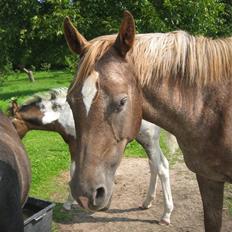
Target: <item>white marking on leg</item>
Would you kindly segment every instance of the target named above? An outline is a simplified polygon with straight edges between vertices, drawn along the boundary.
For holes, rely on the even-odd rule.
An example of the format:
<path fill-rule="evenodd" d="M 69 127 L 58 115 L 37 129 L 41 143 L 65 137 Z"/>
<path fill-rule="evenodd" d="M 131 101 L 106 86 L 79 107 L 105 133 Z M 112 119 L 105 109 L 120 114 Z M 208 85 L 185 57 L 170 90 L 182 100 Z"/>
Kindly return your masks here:
<path fill-rule="evenodd" d="M 157 180 L 157 175 L 158 177 L 156 169 L 154 169 L 152 162 L 149 160 L 150 171 L 151 173 L 150 177 L 149 188 L 145 199 L 142 206 L 145 209 L 147 209 L 151 207 L 152 206 L 152 202 L 154 199 L 156 194 Z"/>
<path fill-rule="evenodd" d="M 138 137 L 136 138 L 142 145 L 146 151 L 150 158 L 149 162 L 151 173 L 149 189 L 145 200 L 143 204 L 144 209 L 150 207 L 155 196 L 157 175 L 159 176 L 161 183 L 163 191 L 164 197 L 164 212 L 161 218 L 161 222 L 168 224 L 170 223 L 170 219 L 171 213 L 173 209 L 173 203 L 170 184 L 169 169 L 169 165 L 167 160 L 163 154 L 160 148 L 159 144 L 159 140 L 160 128 L 153 124 L 147 122 L 143 120 Z"/>
<path fill-rule="evenodd" d="M 72 203 L 73 204 L 77 203 L 76 202 L 72 196 L 71 192 L 70 187 L 68 189 L 69 193 L 67 199 L 63 205 L 63 209 L 64 208 L 67 210 L 71 210 Z M 72 161 L 70 165 L 70 178 L 72 178 L 75 171 L 76 165 L 75 166 L 75 161 Z"/>
<path fill-rule="evenodd" d="M 155 173 L 158 173 L 159 178 L 161 182 L 162 187 L 164 196 L 164 210 L 163 214 L 161 218 L 161 223 L 168 224 L 170 224 L 170 220 L 171 214 L 173 210 L 173 202 L 172 198 L 170 182 L 169 169 L 169 165 L 167 160 L 164 156 L 159 146 L 159 144 L 160 143 L 156 142 L 156 149 L 155 151 L 153 150 L 150 161 L 151 163 L 150 167 L 153 168 Z"/>
<path fill-rule="evenodd" d="M 75 163 L 75 161 L 72 161 L 70 167 L 70 177 L 72 178 L 74 174 L 76 166 Z"/>
<path fill-rule="evenodd" d="M 95 71 L 93 71 L 90 76 L 86 79 L 83 85 L 82 90 L 81 92 L 83 97 L 83 101 L 85 105 L 87 114 L 88 115 L 90 109 L 92 104 L 92 102 L 97 92 L 96 84 L 97 78 L 98 80 L 99 73 Z"/>
<path fill-rule="evenodd" d="M 160 128 L 157 126 L 147 121 L 143 120 L 142 121 L 140 131 L 136 139 L 143 147 L 147 153 L 148 157 L 152 157 L 157 150 L 158 149 L 156 141 L 159 141 Z M 149 186 L 146 197 L 143 203 L 142 208 L 147 209 L 151 207 L 152 206 L 152 202 L 155 197 L 156 192 L 157 180 L 158 173 L 157 169 L 155 169 L 153 164 L 151 160 L 149 160 L 150 172 L 151 172 Z"/>
<path fill-rule="evenodd" d="M 170 217 L 173 210 L 173 201 L 171 191 L 170 179 L 169 170 L 169 164 L 167 160 L 163 154 L 159 146 L 159 149 L 157 153 L 159 154 L 159 161 L 158 163 L 156 159 L 155 162 L 157 162 L 158 175 L 160 179 L 164 195 L 164 202 L 165 208 L 164 206 L 164 211 L 163 215 L 161 219 L 161 223 L 163 222 L 166 224 L 170 224 Z"/>
<path fill-rule="evenodd" d="M 72 203 L 73 204 L 77 202 L 73 199 L 73 198 L 71 194 L 71 191 L 69 187 L 68 189 L 69 193 L 67 199 L 63 205 L 63 209 L 64 208 L 67 210 L 71 210 Z"/>

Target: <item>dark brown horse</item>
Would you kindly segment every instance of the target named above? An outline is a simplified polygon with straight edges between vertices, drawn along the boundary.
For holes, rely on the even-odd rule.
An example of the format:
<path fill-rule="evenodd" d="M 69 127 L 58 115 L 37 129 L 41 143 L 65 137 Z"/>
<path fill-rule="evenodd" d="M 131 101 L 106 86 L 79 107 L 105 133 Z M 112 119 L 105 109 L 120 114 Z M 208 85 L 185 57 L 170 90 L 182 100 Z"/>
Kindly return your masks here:
<path fill-rule="evenodd" d="M 0 178 L 0 232 L 24 232 L 24 226 L 22 212 L 22 208 L 27 198 L 30 183 L 31 179 L 31 175 L 30 164 L 26 153 L 19 137 L 14 127 L 9 119 L 0 112 Z"/>
<path fill-rule="evenodd" d="M 142 118 L 161 126 L 175 135 L 183 153 L 186 164 L 196 175 L 202 197 L 204 212 L 205 232 L 219 232 L 221 227 L 224 183 L 228 182 L 232 183 L 232 61 L 232 38 L 220 39 L 213 40 L 209 38 L 192 36 L 182 31 L 167 33 L 135 35 L 135 26 L 133 16 L 126 11 L 118 35 L 104 36 L 88 41 L 77 31 L 67 17 L 64 23 L 64 29 L 67 42 L 72 51 L 81 55 L 81 60 L 75 80 L 70 87 L 67 98 L 73 112 L 75 124 L 77 132 L 76 169 L 71 182 L 71 188 L 73 196 L 83 207 L 95 210 L 103 208 L 111 198 L 114 175 L 119 164 L 126 144 L 137 135 Z"/>

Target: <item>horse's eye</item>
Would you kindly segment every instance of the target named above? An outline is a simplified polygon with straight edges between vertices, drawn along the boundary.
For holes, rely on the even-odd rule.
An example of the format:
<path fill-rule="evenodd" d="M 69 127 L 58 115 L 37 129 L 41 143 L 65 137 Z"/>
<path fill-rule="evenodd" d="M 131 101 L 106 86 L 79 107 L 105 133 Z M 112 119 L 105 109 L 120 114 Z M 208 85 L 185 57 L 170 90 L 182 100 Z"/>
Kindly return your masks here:
<path fill-rule="evenodd" d="M 59 104 L 55 103 L 52 105 L 52 109 L 55 111 L 58 111 L 61 107 Z"/>
<path fill-rule="evenodd" d="M 41 110 L 45 110 L 45 105 L 44 104 L 40 104 L 40 108 Z"/>
<path fill-rule="evenodd" d="M 122 107 L 126 104 L 127 100 L 127 97 L 123 97 L 122 100 L 121 98 L 117 104 L 115 104 L 114 110 L 115 112 L 119 112 L 124 108 Z"/>
<path fill-rule="evenodd" d="M 124 106 L 127 101 L 127 97 L 125 97 L 121 99 L 120 102 L 120 106 Z"/>

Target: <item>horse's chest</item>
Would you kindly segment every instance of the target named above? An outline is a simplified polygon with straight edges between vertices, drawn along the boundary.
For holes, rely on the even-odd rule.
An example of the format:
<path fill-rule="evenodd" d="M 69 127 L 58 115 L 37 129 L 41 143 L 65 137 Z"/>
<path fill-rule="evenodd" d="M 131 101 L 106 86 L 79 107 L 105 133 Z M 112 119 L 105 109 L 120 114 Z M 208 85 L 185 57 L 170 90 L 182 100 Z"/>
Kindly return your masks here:
<path fill-rule="evenodd" d="M 232 182 L 232 150 L 227 150 L 222 146 L 214 145 L 209 141 L 200 140 L 196 142 L 190 141 L 187 143 L 181 143 L 180 141 L 180 146 L 183 153 L 185 162 L 189 169 L 195 173 L 209 178 L 216 181 L 225 181 Z"/>

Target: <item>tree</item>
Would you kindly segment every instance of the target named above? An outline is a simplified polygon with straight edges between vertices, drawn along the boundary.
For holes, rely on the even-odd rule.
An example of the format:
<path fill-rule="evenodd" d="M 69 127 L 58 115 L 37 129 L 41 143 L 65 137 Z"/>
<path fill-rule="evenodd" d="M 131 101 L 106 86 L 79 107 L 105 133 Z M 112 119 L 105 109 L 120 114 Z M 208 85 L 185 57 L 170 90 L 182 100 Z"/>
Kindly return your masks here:
<path fill-rule="evenodd" d="M 72 20 L 80 32 L 84 34 L 87 39 L 91 39 L 99 35 L 117 33 L 122 16 L 122 12 L 126 9 L 132 12 L 135 18 L 136 22 L 137 31 L 141 33 L 154 32 L 163 32 L 175 30 L 185 30 L 195 35 L 205 35 L 215 37 L 219 36 L 230 35 L 232 28 L 232 8 L 230 0 L 124 0 L 36 0 L 32 1 L 28 0 L 0 0 L 0 47 L 1 51 L 0 62 L 0 74 L 3 70 L 13 66 L 15 69 L 19 64 L 27 67 L 34 66 L 39 69 L 45 64 L 49 64 L 53 68 L 62 68 L 72 63 L 74 58 L 67 48 L 63 33 L 63 21 L 66 15 L 70 16 Z"/>
<path fill-rule="evenodd" d="M 221 17 L 225 9 L 225 5 L 217 0 L 197 0 L 199 1 L 191 0 L 171 0 L 173 1 L 167 0 L 161 1 L 152 1 L 157 10 L 160 16 L 166 23 L 167 27 L 171 30 L 185 30 L 194 34 L 199 34 L 209 36 L 216 36 L 220 34 L 222 30 L 224 21 L 223 17 Z"/>

